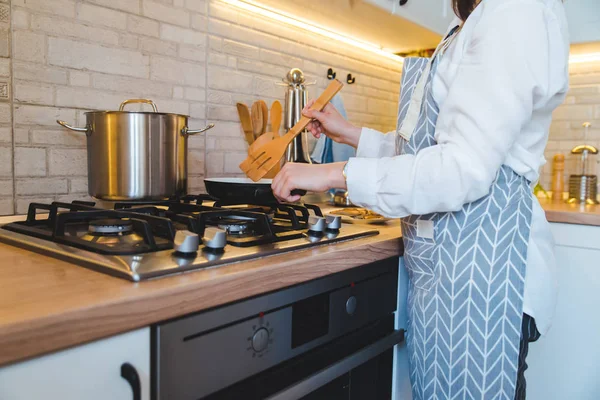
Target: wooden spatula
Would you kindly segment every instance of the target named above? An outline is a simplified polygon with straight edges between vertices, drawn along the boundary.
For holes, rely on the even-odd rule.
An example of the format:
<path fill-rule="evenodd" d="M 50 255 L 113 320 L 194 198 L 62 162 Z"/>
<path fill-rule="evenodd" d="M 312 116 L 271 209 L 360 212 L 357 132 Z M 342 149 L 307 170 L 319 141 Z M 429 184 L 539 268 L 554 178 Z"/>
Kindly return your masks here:
<path fill-rule="evenodd" d="M 280 136 L 274 132 L 266 132 L 260 136 L 249 146 L 248 151 L 248 155 L 252 154 L 258 149 L 269 143 L 276 138 Z"/>
<path fill-rule="evenodd" d="M 254 136 L 252 127 L 252 123 L 249 109 L 247 105 L 242 103 L 237 103 L 236 105 L 245 138 L 248 144 L 251 145 L 254 143 Z"/>
<path fill-rule="evenodd" d="M 270 114 L 271 131 L 277 136 L 279 136 L 279 132 L 282 118 L 282 106 L 280 102 L 276 100 L 273 103 L 271 107 Z"/>
<path fill-rule="evenodd" d="M 251 152 L 246 160 L 240 164 L 240 169 L 251 179 L 256 182 L 262 178 L 278 163 L 285 152 L 287 147 L 292 140 L 304 130 L 311 120 L 303 115 L 299 122 L 293 127 L 283 136 L 276 138 L 267 144 L 256 149 Z M 332 80 L 326 89 L 310 108 L 321 111 L 341 89 L 344 85 L 338 80 Z"/>
<path fill-rule="evenodd" d="M 263 133 L 263 113 L 261 104 L 258 101 L 253 103 L 251 110 L 251 115 L 253 131 L 254 136 L 255 140 Z"/>
<path fill-rule="evenodd" d="M 263 100 L 259 100 L 258 103 L 259 103 L 261 107 L 263 124 L 262 129 L 261 135 L 267 132 L 267 127 L 269 120 L 269 110 L 267 104 Z"/>
<path fill-rule="evenodd" d="M 249 152 L 257 147 L 253 147 L 255 144 L 259 148 L 267 144 L 279 136 L 276 132 L 266 132 L 261 135 L 253 144 L 249 149 Z M 280 158 L 280 162 L 275 165 L 263 178 L 268 179 L 272 179 L 280 172 L 282 163 Z"/>

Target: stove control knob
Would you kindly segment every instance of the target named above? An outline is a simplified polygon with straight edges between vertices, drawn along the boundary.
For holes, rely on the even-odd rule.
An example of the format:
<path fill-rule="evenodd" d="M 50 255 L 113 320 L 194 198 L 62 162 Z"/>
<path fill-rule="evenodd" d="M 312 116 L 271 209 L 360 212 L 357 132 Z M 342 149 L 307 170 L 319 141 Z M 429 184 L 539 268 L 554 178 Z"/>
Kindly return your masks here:
<path fill-rule="evenodd" d="M 341 227 L 341 217 L 339 216 L 329 215 L 326 217 L 326 221 L 327 229 L 329 230 L 338 231 Z"/>
<path fill-rule="evenodd" d="M 326 226 L 326 222 L 324 217 L 314 216 L 310 216 L 308 222 L 309 227 L 309 231 L 317 233 L 321 233 L 321 232 L 325 231 Z"/>
<path fill-rule="evenodd" d="M 252 346 L 255 352 L 262 352 L 267 348 L 269 341 L 269 331 L 265 328 L 259 328 L 254 334 L 252 338 Z"/>
<path fill-rule="evenodd" d="M 175 251 L 186 254 L 194 253 L 198 251 L 199 245 L 199 238 L 197 234 L 186 230 L 177 231 L 174 240 L 174 247 Z"/>
<path fill-rule="evenodd" d="M 349 297 L 346 303 L 346 311 L 348 315 L 352 315 L 355 313 L 357 306 L 357 300 L 355 296 L 350 296 L 352 297 Z"/>
<path fill-rule="evenodd" d="M 220 228 L 212 227 L 206 227 L 203 238 L 203 242 L 206 247 L 212 250 L 223 250 L 227 243 L 227 234 L 225 230 Z"/>

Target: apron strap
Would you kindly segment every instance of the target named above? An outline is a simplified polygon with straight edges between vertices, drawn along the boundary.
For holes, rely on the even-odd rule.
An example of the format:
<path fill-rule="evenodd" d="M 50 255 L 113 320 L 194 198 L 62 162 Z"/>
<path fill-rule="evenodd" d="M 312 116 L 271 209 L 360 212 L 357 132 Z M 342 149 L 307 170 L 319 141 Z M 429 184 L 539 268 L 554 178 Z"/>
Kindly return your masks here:
<path fill-rule="evenodd" d="M 412 136 L 418 122 L 425 93 L 424 93 L 426 84 L 428 80 L 433 64 L 438 56 L 442 56 L 443 54 L 450 45 L 453 39 L 463 26 L 460 25 L 453 28 L 443 41 L 439 44 L 423 72 L 422 73 L 416 86 L 412 94 L 406 116 L 402 122 L 397 132 L 401 136 L 408 142 Z"/>

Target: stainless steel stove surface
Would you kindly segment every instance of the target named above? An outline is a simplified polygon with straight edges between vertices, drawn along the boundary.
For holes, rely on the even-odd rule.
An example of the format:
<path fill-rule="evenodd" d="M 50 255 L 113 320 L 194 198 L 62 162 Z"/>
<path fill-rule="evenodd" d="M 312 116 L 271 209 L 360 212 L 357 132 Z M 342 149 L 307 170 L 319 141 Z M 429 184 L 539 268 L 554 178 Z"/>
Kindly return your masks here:
<path fill-rule="evenodd" d="M 25 220 L 0 226 L 0 241 L 72 262 L 105 273 L 133 281 L 236 262 L 326 244 L 378 234 L 378 231 L 359 225 L 342 223 L 339 216 L 324 216 L 318 206 L 310 205 L 285 204 L 250 206 L 215 202 L 206 196 L 200 195 L 165 201 L 136 203 L 116 203 L 113 210 L 101 208 L 90 202 L 55 203 L 49 204 L 31 203 Z"/>

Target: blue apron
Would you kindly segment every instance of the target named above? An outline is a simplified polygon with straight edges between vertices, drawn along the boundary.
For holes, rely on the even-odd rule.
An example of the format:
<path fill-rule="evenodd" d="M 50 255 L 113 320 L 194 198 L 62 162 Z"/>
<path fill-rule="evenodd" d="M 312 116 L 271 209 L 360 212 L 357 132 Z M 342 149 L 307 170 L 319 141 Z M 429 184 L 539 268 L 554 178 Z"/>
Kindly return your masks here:
<path fill-rule="evenodd" d="M 490 188 L 489 194 L 473 203 L 464 205 L 461 211 L 408 216 L 401 221 L 405 252 L 404 257 L 410 280 L 408 304 L 408 320 L 407 340 L 413 396 L 415 400 L 486 399 L 514 399 L 517 375 L 525 280 L 527 251 L 532 215 L 533 196 L 529 181 L 506 166 L 502 166 Z M 436 144 L 434 133 L 439 110 L 432 94 L 431 84 L 441 53 L 431 59 L 407 58 L 404 62 L 398 119 L 399 123 L 396 144 L 398 154 L 415 154 L 423 149 Z M 408 127 L 403 126 L 412 107 L 415 122 Z M 412 131 L 412 135 L 402 135 L 401 129 Z"/>

